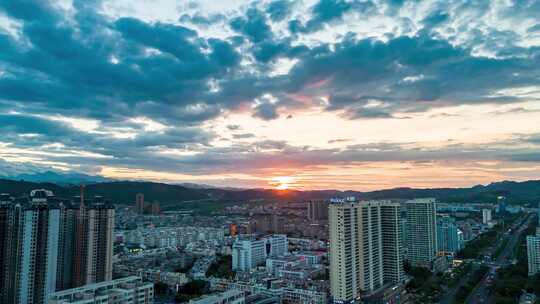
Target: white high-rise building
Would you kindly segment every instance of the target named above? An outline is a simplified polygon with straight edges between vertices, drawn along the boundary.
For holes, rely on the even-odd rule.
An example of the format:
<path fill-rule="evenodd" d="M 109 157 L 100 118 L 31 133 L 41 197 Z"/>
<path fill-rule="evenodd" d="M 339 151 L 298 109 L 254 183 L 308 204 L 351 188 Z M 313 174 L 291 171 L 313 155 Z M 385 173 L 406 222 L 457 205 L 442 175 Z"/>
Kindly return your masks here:
<path fill-rule="evenodd" d="M 6 201 L 5 195 L 1 197 L 0 220 L 0 288 L 0 303 L 23 304 L 27 303 L 42 304 L 47 300 L 47 295 L 56 291 L 112 279 L 112 272 L 114 214 L 114 206 L 97 197 L 92 200 L 85 200 L 83 196 L 77 198 L 79 206 L 67 200 L 54 197 L 52 191 L 41 189 L 31 191 L 29 199 L 25 197 Z"/>
<path fill-rule="evenodd" d="M 262 239 L 243 239 L 239 238 L 233 243 L 232 250 L 232 269 L 242 271 L 248 271 L 260 265 L 265 264 L 266 254 L 266 240 Z"/>
<path fill-rule="evenodd" d="M 434 265 L 431 264 L 437 255 L 437 235 L 435 199 L 429 198 L 424 199 L 418 199 L 410 200 L 405 202 L 407 222 L 407 240 L 406 242 L 409 262 L 414 266 L 420 266 L 430 268 Z"/>
<path fill-rule="evenodd" d="M 483 209 L 482 212 L 483 224 L 488 224 L 492 219 L 492 210 L 490 209 Z"/>
<path fill-rule="evenodd" d="M 528 270 L 528 275 L 533 276 L 540 273 L 540 236 L 534 235 L 530 235 L 526 237 L 527 248 Z"/>
<path fill-rule="evenodd" d="M 401 230 L 402 226 L 400 215 L 401 208 L 400 204 L 388 201 L 381 201 L 380 206 L 382 238 L 383 252 L 383 273 L 384 283 L 398 283 L 404 280 L 403 257 L 402 245 L 403 243 Z"/>
<path fill-rule="evenodd" d="M 382 287 L 385 282 L 399 282 L 403 280 L 400 232 L 401 227 L 399 217 L 400 205 L 389 201 L 357 201 L 353 198 L 331 200 L 329 209 L 330 239 L 330 273 L 331 289 L 333 300 L 337 302 L 352 302 L 359 299 L 362 292 L 370 292 Z"/>
<path fill-rule="evenodd" d="M 59 234 L 60 228 L 60 208 L 47 204 L 47 198 L 37 198 L 41 193 L 33 191 L 31 195 L 32 199 L 31 205 L 24 208 L 21 213 L 21 240 L 20 263 L 18 267 L 16 298 L 16 303 L 44 303 L 46 295 L 56 291 L 56 279 L 58 263 Z M 47 192 L 42 191 L 43 195 Z"/>

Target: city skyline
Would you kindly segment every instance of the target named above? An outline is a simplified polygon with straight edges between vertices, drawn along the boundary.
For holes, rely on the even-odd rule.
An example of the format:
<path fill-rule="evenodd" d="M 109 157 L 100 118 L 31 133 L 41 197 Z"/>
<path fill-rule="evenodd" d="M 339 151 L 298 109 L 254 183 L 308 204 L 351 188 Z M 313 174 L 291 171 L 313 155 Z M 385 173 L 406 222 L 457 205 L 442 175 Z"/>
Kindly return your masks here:
<path fill-rule="evenodd" d="M 458 1 L 307 0 L 243 1 L 110 1 L 3 1 L 0 5 L 0 131 L 0 170 L 5 175 L 46 171 L 76 172 L 116 179 L 131 179 L 178 183 L 187 182 L 245 188 L 371 190 L 398 187 L 461 187 L 498 181 L 540 179 L 540 49 L 540 3 L 533 1 L 487 1 L 475 4 Z"/>

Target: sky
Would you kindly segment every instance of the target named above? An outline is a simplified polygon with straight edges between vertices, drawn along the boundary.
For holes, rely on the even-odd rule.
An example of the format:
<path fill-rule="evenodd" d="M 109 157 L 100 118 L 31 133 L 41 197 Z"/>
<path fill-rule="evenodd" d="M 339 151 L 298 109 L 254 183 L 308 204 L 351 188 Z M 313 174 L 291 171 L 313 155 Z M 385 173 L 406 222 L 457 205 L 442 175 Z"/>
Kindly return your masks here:
<path fill-rule="evenodd" d="M 184 1 L 180 0 L 7 0 L 0 2 L 0 173 L 6 176 L 43 171 L 76 172 L 113 178 L 181 183 L 186 182 L 246 188 L 371 190 L 396 187 L 459 187 L 505 180 L 540 179 L 540 2 L 531 0 L 478 1 L 352 0 L 277 0 L 273 1 L 221 0 Z"/>

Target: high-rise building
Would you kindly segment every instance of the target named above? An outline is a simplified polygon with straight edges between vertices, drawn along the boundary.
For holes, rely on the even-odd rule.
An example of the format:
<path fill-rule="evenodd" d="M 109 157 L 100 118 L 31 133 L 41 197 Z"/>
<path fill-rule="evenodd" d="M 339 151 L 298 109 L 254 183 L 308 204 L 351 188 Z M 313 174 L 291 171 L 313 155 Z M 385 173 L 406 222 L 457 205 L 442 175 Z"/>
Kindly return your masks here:
<path fill-rule="evenodd" d="M 488 224 L 492 219 L 492 213 L 491 209 L 482 209 L 482 220 L 483 224 Z"/>
<path fill-rule="evenodd" d="M 56 290 L 61 290 L 74 287 L 73 282 L 74 272 L 73 265 L 74 267 L 74 262 L 77 256 L 75 253 L 76 243 L 78 241 L 77 234 L 77 229 L 79 209 L 79 204 L 71 202 L 64 201 L 60 203 L 60 210 L 61 214 L 60 218 L 61 224 L 60 224 L 58 262 L 59 267 L 58 268 Z M 75 200 L 80 202 L 80 198 Z"/>
<path fill-rule="evenodd" d="M 31 191 L 29 204 L 22 205 L 19 211 L 19 206 L 15 206 L 15 214 L 18 225 L 14 241 L 19 242 L 14 249 L 20 252 L 14 256 L 15 272 L 10 274 L 14 284 L 14 296 L 9 303 L 44 303 L 48 294 L 56 291 L 56 278 L 58 267 L 58 257 L 60 222 L 60 209 L 57 202 L 53 201 L 53 192 L 41 189 Z"/>
<path fill-rule="evenodd" d="M 383 253 L 383 273 L 384 283 L 398 283 L 402 282 L 404 278 L 403 263 L 403 252 L 402 247 L 403 243 L 401 230 L 402 226 L 400 214 L 401 207 L 399 203 L 395 203 L 390 201 L 381 201 L 380 206 L 382 239 Z"/>
<path fill-rule="evenodd" d="M 308 201 L 307 207 L 308 219 L 312 222 L 314 222 L 322 220 L 327 220 L 328 218 L 328 201 L 322 200 L 310 200 L 312 201 Z"/>
<path fill-rule="evenodd" d="M 387 201 L 356 201 L 353 197 L 344 199 L 331 199 L 329 207 L 330 263 L 330 279 L 332 296 L 335 302 L 352 302 L 358 300 L 363 292 L 371 292 L 381 287 L 387 282 L 399 282 L 403 280 L 400 232 L 401 228 L 400 221 L 400 204 Z"/>
<path fill-rule="evenodd" d="M 114 208 L 97 198 L 84 204 L 84 195 L 75 203 L 54 197 L 51 191 L 42 189 L 31 191 L 30 197 L 6 201 L 4 195 L 0 199 L 0 256 L 0 283 L 3 288 L 0 289 L 0 303 L 24 304 L 29 303 L 44 303 L 48 294 L 63 289 L 81 286 L 88 283 L 112 279 L 112 239 L 114 223 Z"/>
<path fill-rule="evenodd" d="M 77 287 L 89 284 L 110 280 L 112 276 L 113 236 L 115 211 L 113 205 L 105 201 L 100 197 L 96 197 L 92 200 L 82 199 L 80 207 L 77 213 L 77 221 L 75 233 L 75 237 L 73 265 L 72 287 Z"/>
<path fill-rule="evenodd" d="M 145 209 L 144 193 L 137 193 L 136 196 L 135 209 L 136 213 L 141 214 L 143 214 Z"/>
<path fill-rule="evenodd" d="M 0 303 L 9 303 L 14 301 L 14 291 L 15 287 L 14 282 L 14 278 L 11 274 L 15 274 L 15 256 L 17 252 L 13 247 L 16 245 L 16 241 L 15 237 L 18 231 L 14 228 L 18 226 L 15 221 L 18 219 L 15 213 L 14 199 L 8 194 L 1 194 L 0 197 Z"/>
<path fill-rule="evenodd" d="M 528 270 L 528 275 L 533 276 L 540 273 L 540 236 L 534 235 L 530 235 L 526 237 L 527 248 Z"/>
<path fill-rule="evenodd" d="M 464 247 L 464 243 L 463 234 L 457 226 L 454 219 L 449 216 L 441 216 L 437 218 L 437 237 L 438 251 L 441 252 L 455 254 Z"/>
<path fill-rule="evenodd" d="M 405 203 L 407 222 L 407 247 L 408 259 L 411 265 L 431 268 L 433 260 L 436 258 L 438 245 L 437 246 L 436 212 L 435 199 L 429 198 L 424 199 L 417 199 L 406 201 Z"/>
<path fill-rule="evenodd" d="M 112 280 L 112 273 L 113 241 L 115 212 L 114 208 L 111 204 L 106 202 L 100 197 L 96 197 L 93 202 L 86 211 L 87 213 L 88 233 L 85 237 L 87 240 L 87 252 L 85 257 L 86 271 L 85 270 L 86 280 L 85 285 L 88 284 Z"/>
<path fill-rule="evenodd" d="M 536 226 L 540 227 L 540 202 L 538 205 L 537 216 L 538 214 L 538 225 Z"/>
<path fill-rule="evenodd" d="M 140 277 L 133 276 L 91 284 L 85 285 L 81 287 L 59 291 L 48 295 L 46 304 L 87 304 L 91 303 L 110 304 L 115 304 L 119 303 L 126 304 L 142 304 L 140 303 L 150 304 L 154 303 L 154 284 L 150 282 L 143 282 Z"/>

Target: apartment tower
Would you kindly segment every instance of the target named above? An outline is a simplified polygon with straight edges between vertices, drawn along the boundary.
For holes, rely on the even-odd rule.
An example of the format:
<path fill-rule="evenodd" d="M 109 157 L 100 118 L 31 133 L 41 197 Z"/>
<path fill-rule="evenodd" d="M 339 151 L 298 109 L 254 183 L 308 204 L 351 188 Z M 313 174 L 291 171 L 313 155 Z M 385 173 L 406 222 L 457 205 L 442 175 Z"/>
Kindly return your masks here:
<path fill-rule="evenodd" d="M 100 197 L 94 197 L 93 200 L 89 200 L 82 204 L 78 220 L 76 236 L 77 252 L 75 259 L 76 271 L 73 272 L 73 287 L 77 287 L 89 284 L 111 280 L 112 276 L 113 236 L 115 211 L 113 205 L 105 201 Z"/>
<path fill-rule="evenodd" d="M 327 220 L 328 218 L 328 201 L 322 200 L 312 200 L 307 202 L 307 207 L 308 219 L 312 222 L 316 222 L 322 220 Z"/>
<path fill-rule="evenodd" d="M 47 295 L 57 291 L 112 279 L 112 238 L 114 223 L 114 208 L 97 197 L 91 202 L 82 198 L 76 199 L 84 204 L 56 198 L 51 191 L 40 189 L 31 191 L 30 196 L 17 199 L 13 199 L 6 195 L 0 195 L 0 303 L 12 304 L 45 303 Z"/>
<path fill-rule="evenodd" d="M 362 293 L 375 291 L 388 282 L 398 283 L 403 280 L 400 232 L 400 204 L 389 201 L 357 201 L 352 197 L 344 199 L 331 199 L 329 206 L 330 268 L 331 291 L 334 302 L 347 303 L 357 301 Z"/>
<path fill-rule="evenodd" d="M 145 210 L 144 195 L 143 193 L 137 193 L 136 195 L 135 212 L 139 214 L 143 214 Z"/>
<path fill-rule="evenodd" d="M 436 208 L 435 199 L 429 198 L 417 199 L 405 201 L 407 224 L 407 245 L 408 259 L 412 266 L 418 266 L 432 268 L 432 263 L 437 254 L 437 236 L 436 213 Z"/>

